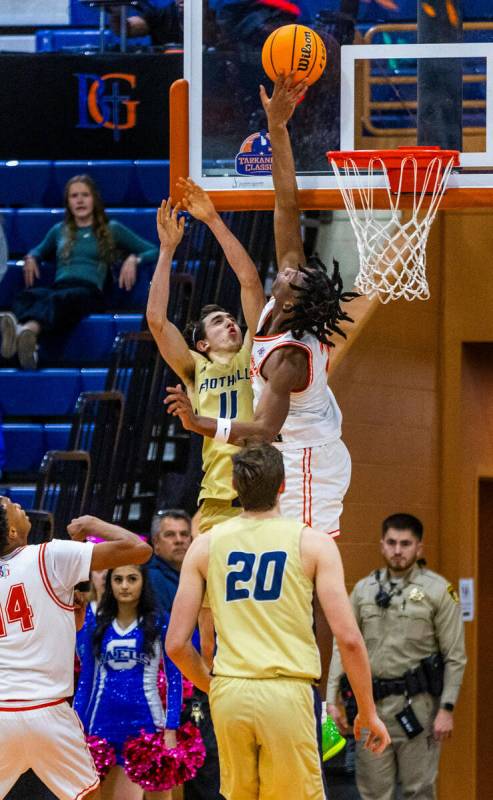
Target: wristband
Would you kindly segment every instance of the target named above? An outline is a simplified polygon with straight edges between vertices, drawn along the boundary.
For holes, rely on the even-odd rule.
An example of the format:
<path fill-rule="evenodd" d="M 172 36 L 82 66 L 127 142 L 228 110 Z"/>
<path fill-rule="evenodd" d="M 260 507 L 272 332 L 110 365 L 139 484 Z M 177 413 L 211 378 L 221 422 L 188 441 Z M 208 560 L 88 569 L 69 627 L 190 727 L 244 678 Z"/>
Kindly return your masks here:
<path fill-rule="evenodd" d="M 228 441 L 231 430 L 231 420 L 226 418 L 219 417 L 217 420 L 216 432 L 214 436 L 214 440 L 225 443 L 229 442 Z"/>

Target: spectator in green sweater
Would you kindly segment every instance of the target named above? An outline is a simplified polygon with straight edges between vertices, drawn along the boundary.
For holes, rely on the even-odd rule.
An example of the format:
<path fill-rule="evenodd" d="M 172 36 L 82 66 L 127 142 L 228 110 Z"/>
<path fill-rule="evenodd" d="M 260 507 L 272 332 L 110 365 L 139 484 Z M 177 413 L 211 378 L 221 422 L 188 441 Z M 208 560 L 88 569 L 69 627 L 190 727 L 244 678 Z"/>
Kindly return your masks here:
<path fill-rule="evenodd" d="M 135 283 L 139 264 L 156 262 L 159 249 L 118 222 L 108 219 L 96 183 L 87 175 L 78 175 L 68 180 L 64 195 L 65 220 L 50 229 L 41 243 L 31 250 L 26 257 L 23 270 L 26 288 L 15 297 L 12 311 L 0 315 L 1 354 L 5 359 L 17 355 L 22 369 L 35 369 L 37 364 L 39 334 L 47 332 L 64 333 L 87 315 L 105 310 L 103 288 L 112 264 L 124 257 L 118 280 L 120 288 L 130 291 Z M 38 261 L 54 259 L 56 263 L 55 281 L 51 288 L 35 287 L 35 282 L 40 276 Z"/>

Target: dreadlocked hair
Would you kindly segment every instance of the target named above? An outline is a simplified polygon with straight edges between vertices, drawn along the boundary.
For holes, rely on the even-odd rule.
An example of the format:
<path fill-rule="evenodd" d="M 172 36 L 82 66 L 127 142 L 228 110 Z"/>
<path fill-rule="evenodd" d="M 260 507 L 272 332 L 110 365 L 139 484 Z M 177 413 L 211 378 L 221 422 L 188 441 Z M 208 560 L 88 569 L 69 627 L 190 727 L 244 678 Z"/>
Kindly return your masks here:
<path fill-rule="evenodd" d="M 299 286 L 290 283 L 291 288 L 296 292 L 297 300 L 293 308 L 293 313 L 286 322 L 283 328 L 290 331 L 295 339 L 301 339 L 305 333 L 312 333 L 321 343 L 334 347 L 334 342 L 330 338 L 336 333 L 345 338 L 346 334 L 338 325 L 344 321 L 351 322 L 355 321 L 341 308 L 341 303 L 346 303 L 359 296 L 357 292 L 343 292 L 343 284 L 339 269 L 339 264 L 334 258 L 332 275 L 329 275 L 323 262 L 315 255 L 308 259 L 306 267 L 300 265 L 299 269 L 304 275 L 303 285 Z"/>

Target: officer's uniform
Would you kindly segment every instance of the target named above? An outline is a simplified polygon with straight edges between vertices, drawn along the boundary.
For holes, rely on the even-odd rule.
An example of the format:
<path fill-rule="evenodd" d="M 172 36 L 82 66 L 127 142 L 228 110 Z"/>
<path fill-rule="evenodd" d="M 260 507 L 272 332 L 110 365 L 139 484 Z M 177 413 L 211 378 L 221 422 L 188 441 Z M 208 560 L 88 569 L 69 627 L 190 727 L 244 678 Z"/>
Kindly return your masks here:
<path fill-rule="evenodd" d="M 441 576 L 415 564 L 409 574 L 399 580 L 389 578 L 387 571 L 383 570 L 379 581 L 375 572 L 357 583 L 351 595 L 351 602 L 368 650 L 373 677 L 381 680 L 376 682 L 383 693 L 392 692 L 386 697 L 377 701 L 377 711 L 389 731 L 393 743 L 377 758 L 357 743 L 356 774 L 358 790 L 363 800 L 394 800 L 396 783 L 400 782 L 403 800 L 434 800 L 440 749 L 440 743 L 433 739 L 433 723 L 440 706 L 455 704 L 459 693 L 466 661 L 461 610 L 453 587 Z M 420 691 L 411 698 L 411 706 L 424 731 L 409 739 L 396 716 L 408 703 L 402 678 L 409 671 L 417 671 L 422 660 L 438 652 L 442 654 L 444 665 L 443 689 L 440 697 L 435 697 L 428 691 Z M 328 703 L 335 704 L 343 668 L 335 645 L 328 681 Z M 388 608 L 379 607 L 375 601 L 381 585 L 391 596 Z"/>

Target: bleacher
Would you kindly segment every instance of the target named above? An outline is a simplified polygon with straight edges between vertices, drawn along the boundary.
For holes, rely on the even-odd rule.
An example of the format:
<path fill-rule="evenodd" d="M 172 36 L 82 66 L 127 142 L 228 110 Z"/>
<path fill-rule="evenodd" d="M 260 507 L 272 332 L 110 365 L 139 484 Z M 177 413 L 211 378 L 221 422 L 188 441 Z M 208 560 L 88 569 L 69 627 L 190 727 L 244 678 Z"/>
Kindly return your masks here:
<path fill-rule="evenodd" d="M 46 454 L 80 447 L 80 437 L 76 432 L 79 406 L 89 394 L 119 391 L 123 396 L 122 436 L 119 444 L 115 440 L 112 468 L 105 467 L 105 480 L 98 479 L 99 447 L 92 453 L 85 510 L 100 511 L 101 490 L 94 491 L 94 482 L 111 488 L 113 495 L 102 504 L 108 516 L 147 529 L 163 472 L 186 467 L 188 438 L 165 413 L 162 401 L 170 377 L 149 334 L 139 332 L 146 328 L 144 314 L 153 267 L 139 267 L 137 282 L 130 292 L 117 288 L 118 263 L 105 289 L 107 312 L 86 317 L 63 337 L 45 335 L 41 338 L 39 371 L 20 371 L 15 361 L 0 363 L 0 412 L 3 419 L 7 458 L 1 492 L 31 510 L 43 496 L 44 471 L 38 472 Z M 0 163 L 0 211 L 11 257 L 0 285 L 0 310 L 9 310 L 15 294 L 23 288 L 23 255 L 42 238 L 53 224 L 63 219 L 63 210 L 59 206 L 66 181 L 75 174 L 89 173 L 99 185 L 109 218 L 118 220 L 157 245 L 156 206 L 168 195 L 169 165 L 168 161 L 9 161 Z M 237 312 L 239 307 L 238 287 L 209 231 L 202 224 L 188 220 L 186 234 L 173 266 L 170 315 L 181 328 L 203 303 L 212 299 Z M 227 214 L 227 221 L 266 272 L 272 251 L 272 223 L 270 215 L 252 214 Z M 50 285 L 54 277 L 55 264 L 41 263 L 40 285 Z M 100 417 L 96 416 L 90 425 L 91 435 L 84 443 L 98 441 Z M 60 523 L 53 502 L 43 509 L 54 512 L 55 524 Z"/>

